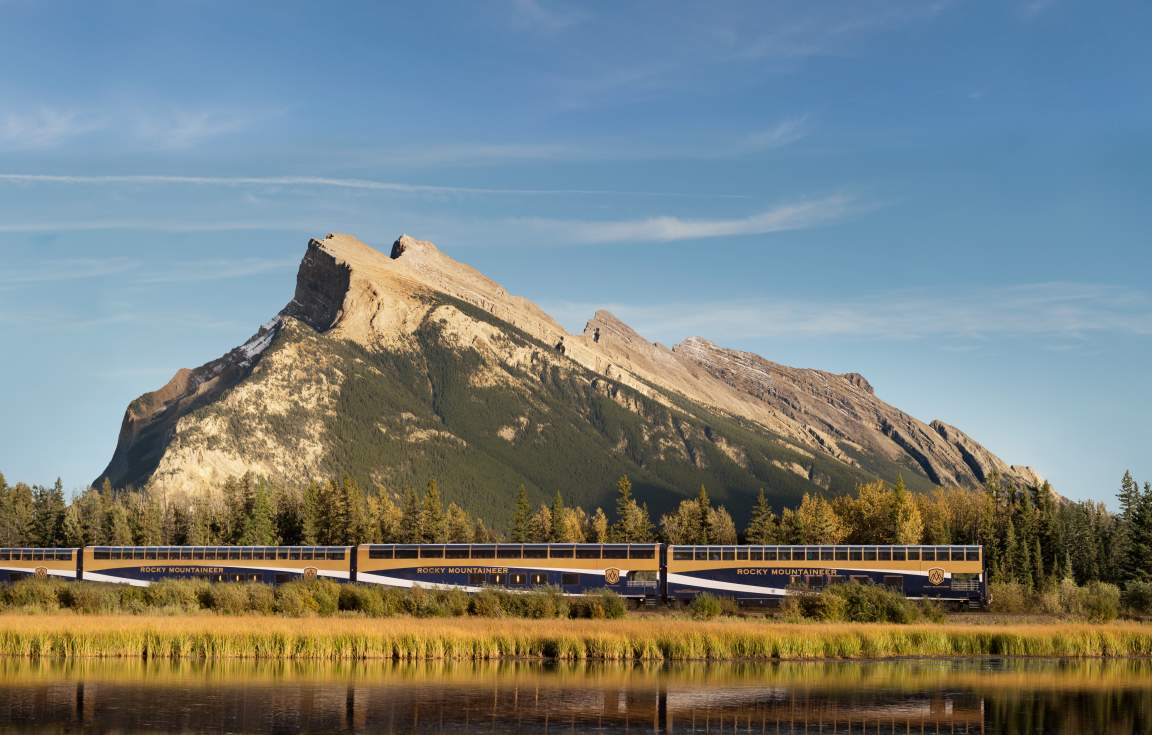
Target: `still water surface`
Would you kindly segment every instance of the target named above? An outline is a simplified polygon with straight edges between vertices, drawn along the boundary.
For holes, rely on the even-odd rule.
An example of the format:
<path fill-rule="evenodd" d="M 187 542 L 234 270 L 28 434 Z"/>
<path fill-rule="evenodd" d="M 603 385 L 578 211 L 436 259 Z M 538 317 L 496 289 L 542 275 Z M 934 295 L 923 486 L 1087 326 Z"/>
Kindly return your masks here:
<path fill-rule="evenodd" d="M 410 733 L 763 733 L 860 734 L 891 733 L 1120 734 L 1152 732 L 1152 660 L 911 660 L 843 663 L 797 663 L 626 665 L 516 663 L 455 664 L 435 663 L 406 664 L 377 662 L 342 664 L 224 662 L 190 663 L 91 660 L 71 662 L 0 659 L 0 732 L 47 733 L 234 732 L 238 733 L 355 732 Z"/>

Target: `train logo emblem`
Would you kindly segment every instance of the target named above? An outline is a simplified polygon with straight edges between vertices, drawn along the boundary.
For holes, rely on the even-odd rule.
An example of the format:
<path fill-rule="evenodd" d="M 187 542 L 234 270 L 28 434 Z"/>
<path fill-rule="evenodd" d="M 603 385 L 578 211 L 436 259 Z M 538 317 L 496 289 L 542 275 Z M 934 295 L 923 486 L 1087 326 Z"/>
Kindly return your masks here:
<path fill-rule="evenodd" d="M 933 586 L 938 586 L 942 585 L 945 579 L 945 570 L 937 567 L 928 570 L 928 581 Z"/>
<path fill-rule="evenodd" d="M 610 568 L 605 569 L 605 580 L 606 584 L 613 585 L 620 583 L 621 571 L 617 568 L 610 567 Z"/>
<path fill-rule="evenodd" d="M 48 577 L 48 572 L 47 568 L 43 567 L 37 567 L 34 572 L 35 577 L 42 579 Z"/>
<path fill-rule="evenodd" d="M 314 567 L 308 567 L 304 569 L 303 575 L 304 579 L 309 580 L 313 580 L 317 578 L 318 570 Z"/>

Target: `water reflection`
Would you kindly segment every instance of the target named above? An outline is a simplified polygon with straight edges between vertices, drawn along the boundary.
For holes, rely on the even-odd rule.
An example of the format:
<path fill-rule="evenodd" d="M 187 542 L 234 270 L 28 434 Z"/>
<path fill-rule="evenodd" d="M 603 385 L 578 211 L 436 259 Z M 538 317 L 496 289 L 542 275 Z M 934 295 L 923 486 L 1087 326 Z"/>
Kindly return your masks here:
<path fill-rule="evenodd" d="M 365 662 L 350 664 L 240 662 L 44 661 L 0 660 L 0 732 L 235 732 L 534 733 L 538 732 L 669 733 L 1006 733 L 1075 733 L 1079 735 L 1152 732 L 1152 662 L 1144 660 L 1101 661 L 935 660 L 827 663 L 636 665 L 513 663 L 466 664 Z"/>

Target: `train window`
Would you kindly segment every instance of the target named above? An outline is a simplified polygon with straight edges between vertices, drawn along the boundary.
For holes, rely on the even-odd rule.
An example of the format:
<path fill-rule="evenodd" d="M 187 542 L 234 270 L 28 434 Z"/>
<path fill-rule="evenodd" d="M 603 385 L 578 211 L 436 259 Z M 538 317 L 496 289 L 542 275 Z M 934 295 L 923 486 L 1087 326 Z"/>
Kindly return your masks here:
<path fill-rule="evenodd" d="M 10 552 L 6 549 L 2 549 L 4 550 L 0 550 L 0 561 L 10 561 Z"/>
<path fill-rule="evenodd" d="M 201 560 L 205 559 L 206 551 L 205 547 L 194 547 L 193 549 L 192 558 L 195 560 Z"/>
<path fill-rule="evenodd" d="M 477 545 L 471 547 L 471 558 L 495 558 L 495 546 L 487 545 Z"/>
<path fill-rule="evenodd" d="M 864 547 L 863 552 L 863 560 L 868 561 L 875 561 L 877 558 L 877 551 L 876 547 Z"/>
<path fill-rule="evenodd" d="M 446 558 L 459 559 L 468 558 L 469 554 L 469 550 L 467 546 L 447 546 L 445 549 L 445 554 Z"/>
<path fill-rule="evenodd" d="M 411 559 L 418 558 L 419 551 L 417 547 L 413 546 L 397 546 L 395 549 L 395 559 Z"/>
<path fill-rule="evenodd" d="M 248 560 L 253 560 L 254 556 L 253 549 L 249 547 L 243 547 L 239 549 L 235 548 L 224 550 L 225 549 L 218 550 L 224 552 L 220 557 L 221 558 Z"/>
<path fill-rule="evenodd" d="M 966 557 L 965 561 L 980 561 L 980 551 L 979 547 L 968 547 L 965 551 Z"/>
<path fill-rule="evenodd" d="M 514 573 L 509 575 L 509 583 L 513 585 L 521 585 L 525 584 L 526 580 L 526 575 L 521 573 Z"/>
<path fill-rule="evenodd" d="M 315 559 L 315 549 L 312 547 L 302 547 L 300 553 L 300 560 L 310 561 Z"/>
<path fill-rule="evenodd" d="M 892 557 L 892 548 L 886 546 L 884 547 L 878 547 L 878 559 L 882 561 L 890 561 Z"/>
<path fill-rule="evenodd" d="M 394 551 L 392 547 L 369 547 L 369 559 L 392 559 L 394 555 Z"/>
<path fill-rule="evenodd" d="M 922 561 L 935 561 L 936 557 L 935 550 L 933 547 L 921 547 L 921 557 Z"/>
<path fill-rule="evenodd" d="M 93 554 L 94 558 L 98 560 L 106 560 L 110 558 L 109 550 L 105 549 L 96 549 Z"/>
<path fill-rule="evenodd" d="M 569 545 L 562 546 L 550 546 L 549 553 L 551 558 L 573 558 L 574 554 L 574 547 Z"/>
<path fill-rule="evenodd" d="M 935 546 L 935 553 L 936 561 L 949 561 L 949 548 L 946 546 Z"/>
<path fill-rule="evenodd" d="M 965 556 L 964 549 L 957 547 L 953 547 L 951 550 L 951 561 L 963 561 Z"/>
<path fill-rule="evenodd" d="M 738 547 L 736 550 L 736 559 L 741 561 L 745 561 L 749 560 L 749 549 L 745 547 Z"/>
<path fill-rule="evenodd" d="M 501 545 L 496 548 L 496 558 L 522 558 L 522 551 L 520 545 Z"/>
<path fill-rule="evenodd" d="M 819 551 L 818 547 L 807 547 L 804 549 L 805 559 L 808 560 L 819 560 Z"/>
<path fill-rule="evenodd" d="M 906 549 L 902 547 L 892 548 L 892 559 L 895 561 L 904 561 L 906 558 Z"/>
<path fill-rule="evenodd" d="M 595 545 L 591 546 L 582 546 L 576 546 L 576 558 L 581 559 L 601 559 L 601 548 Z"/>
<path fill-rule="evenodd" d="M 867 576 L 861 575 L 853 575 L 849 578 L 852 583 L 855 583 L 863 585 L 871 583 L 871 578 Z"/>
<path fill-rule="evenodd" d="M 531 583 L 534 585 L 546 585 L 548 580 L 547 579 L 547 575 L 542 573 L 535 573 L 531 575 Z"/>
<path fill-rule="evenodd" d="M 822 547 L 820 550 L 820 559 L 825 561 L 829 561 L 834 560 L 834 549 L 830 547 Z"/>
<path fill-rule="evenodd" d="M 628 555 L 630 559 L 654 559 L 656 550 L 655 547 L 649 546 L 633 546 L 629 548 Z"/>
<path fill-rule="evenodd" d="M 576 585 L 580 584 L 580 575 L 577 573 L 564 573 L 562 576 L 562 585 Z"/>
<path fill-rule="evenodd" d="M 482 585 L 485 579 L 485 575 L 481 573 L 473 573 L 469 575 L 469 584 L 474 585 Z"/>
<path fill-rule="evenodd" d="M 706 561 L 708 558 L 708 550 L 703 547 L 698 547 L 694 549 L 694 560 L 699 561 Z"/>
<path fill-rule="evenodd" d="M 903 592 L 903 576 L 895 575 L 885 575 L 883 585 L 895 591 Z"/>
<path fill-rule="evenodd" d="M 329 552 L 329 560 L 345 561 L 348 549 L 341 547 L 332 547 Z"/>
<path fill-rule="evenodd" d="M 608 559 L 624 559 L 628 558 L 628 546 L 618 545 L 620 546 L 603 546 L 603 558 Z"/>
<path fill-rule="evenodd" d="M 735 549 L 731 547 L 721 549 L 721 556 L 723 560 L 727 561 L 731 561 L 735 560 Z"/>
<path fill-rule="evenodd" d="M 291 547 L 289 550 L 289 558 L 292 560 L 302 560 L 302 552 L 303 550 L 299 547 Z"/>
<path fill-rule="evenodd" d="M 765 553 L 764 549 L 758 547 L 756 548 L 750 548 L 748 551 L 749 561 L 761 561 L 764 559 Z"/>
<path fill-rule="evenodd" d="M 909 561 L 920 561 L 920 547 L 909 547 L 907 550 L 907 557 Z"/>
<path fill-rule="evenodd" d="M 434 546 L 432 547 L 422 547 L 419 551 L 420 558 L 444 558 L 445 550 L 443 546 Z"/>
<path fill-rule="evenodd" d="M 672 556 L 673 560 L 677 560 L 681 561 L 693 559 L 693 552 L 692 548 L 678 547 L 673 548 Z"/>
<path fill-rule="evenodd" d="M 495 585 L 504 585 L 507 575 L 500 573 L 495 574 L 490 574 L 487 578 L 489 583 Z"/>
<path fill-rule="evenodd" d="M 835 560 L 848 560 L 849 553 L 849 549 L 846 547 L 836 547 L 834 551 L 835 553 Z"/>
<path fill-rule="evenodd" d="M 523 547 L 523 556 L 526 558 L 536 558 L 538 559 L 547 558 L 548 554 L 548 547 L 543 545 L 527 545 Z"/>
<path fill-rule="evenodd" d="M 849 547 L 849 560 L 857 561 L 862 560 L 863 556 L 863 549 L 860 547 Z"/>
<path fill-rule="evenodd" d="M 708 560 L 713 561 L 722 560 L 722 555 L 720 549 L 715 547 L 709 547 L 707 550 Z"/>
<path fill-rule="evenodd" d="M 789 578 L 789 587 L 793 587 L 798 588 L 804 586 L 804 580 L 801 576 L 795 575 L 791 575 Z"/>
<path fill-rule="evenodd" d="M 764 561 L 774 561 L 778 559 L 779 555 L 779 549 L 776 547 L 765 547 L 763 550 L 762 557 Z"/>

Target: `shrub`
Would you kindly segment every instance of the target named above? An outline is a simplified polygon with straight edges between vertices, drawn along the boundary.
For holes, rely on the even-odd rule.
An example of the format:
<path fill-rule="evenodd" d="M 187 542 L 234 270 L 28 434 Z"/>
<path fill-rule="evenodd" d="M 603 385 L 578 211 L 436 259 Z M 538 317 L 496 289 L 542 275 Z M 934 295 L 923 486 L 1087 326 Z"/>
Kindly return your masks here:
<path fill-rule="evenodd" d="M 1081 608 L 1083 612 L 1083 617 L 1092 622 L 1108 622 L 1114 620 L 1118 617 L 1120 608 L 1120 589 L 1112 584 L 1101 582 L 1092 582 L 1081 589 Z"/>
<path fill-rule="evenodd" d="M 1026 612 L 1028 608 L 1028 600 L 1026 590 L 1022 584 L 1014 582 L 994 582 L 989 585 L 989 594 L 990 600 L 989 609 L 993 612 L 1015 614 Z"/>
<path fill-rule="evenodd" d="M 52 579 L 43 579 L 29 578 L 10 583 L 4 591 L 4 596 L 9 607 L 33 609 L 47 611 L 58 609 L 60 605 L 59 596 L 65 593 L 65 584 Z"/>
<path fill-rule="evenodd" d="M 605 618 L 612 619 L 617 619 L 622 618 L 626 615 L 627 609 L 625 601 L 616 592 L 606 589 L 601 591 L 595 595 L 600 598 Z"/>
<path fill-rule="evenodd" d="M 468 614 L 470 606 L 470 596 L 467 592 L 457 589 L 446 590 L 439 593 L 439 604 L 442 614 L 457 617 L 463 616 Z"/>
<path fill-rule="evenodd" d="M 275 609 L 275 592 L 273 587 L 269 585 L 260 583 L 252 583 L 247 585 L 248 605 L 248 610 L 255 614 L 271 614 Z"/>
<path fill-rule="evenodd" d="M 853 583 L 831 586 L 823 594 L 838 596 L 844 599 L 843 619 L 854 622 L 877 622 L 908 623 L 919 619 L 921 615 L 919 608 L 911 601 L 898 592 L 879 585 Z"/>
<path fill-rule="evenodd" d="M 121 590 L 116 586 L 82 582 L 78 582 L 69 585 L 60 595 L 61 602 L 64 606 L 85 614 L 113 613 L 121 609 Z M 127 595 L 129 606 L 135 608 L 133 612 L 143 609 L 143 594 L 141 590 L 134 595 Z M 135 601 L 135 605 L 130 604 Z"/>
<path fill-rule="evenodd" d="M 1122 597 L 1123 604 L 1126 610 L 1132 614 L 1141 615 L 1152 615 L 1152 582 L 1130 582 L 1124 591 Z"/>
<path fill-rule="evenodd" d="M 316 603 L 316 609 L 322 615 L 332 615 L 338 612 L 339 608 L 338 604 L 341 584 L 327 579 L 315 579 L 303 581 L 311 593 Z"/>
<path fill-rule="evenodd" d="M 848 602 L 846 596 L 838 594 L 831 590 L 826 590 L 818 594 L 804 594 L 796 596 L 801 614 L 806 618 L 823 621 L 832 621 L 843 620 L 847 614 Z"/>
<path fill-rule="evenodd" d="M 319 610 L 319 606 L 310 589 L 308 583 L 301 581 L 292 581 L 277 587 L 275 593 L 275 610 L 279 613 L 295 617 L 299 617 L 317 614 Z"/>
<path fill-rule="evenodd" d="M 480 617 L 503 617 L 505 613 L 499 593 L 492 589 L 488 588 L 484 588 L 472 596 L 470 600 L 469 609 L 470 614 Z"/>
<path fill-rule="evenodd" d="M 207 596 L 210 586 L 208 582 L 201 580 L 180 580 L 170 579 L 156 582 L 144 589 L 144 599 L 146 604 L 153 608 L 177 608 L 183 611 L 193 611 L 199 609 Z"/>
<path fill-rule="evenodd" d="M 208 608 L 222 614 L 239 615 L 250 611 L 249 585 L 242 583 L 217 583 L 210 587 L 207 598 Z"/>
<path fill-rule="evenodd" d="M 691 601 L 689 607 L 693 618 L 699 620 L 710 620 L 720 615 L 723 610 L 720 599 L 710 593 L 705 592 L 698 595 Z"/>

